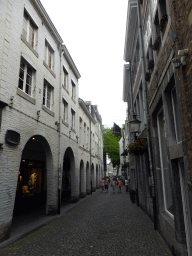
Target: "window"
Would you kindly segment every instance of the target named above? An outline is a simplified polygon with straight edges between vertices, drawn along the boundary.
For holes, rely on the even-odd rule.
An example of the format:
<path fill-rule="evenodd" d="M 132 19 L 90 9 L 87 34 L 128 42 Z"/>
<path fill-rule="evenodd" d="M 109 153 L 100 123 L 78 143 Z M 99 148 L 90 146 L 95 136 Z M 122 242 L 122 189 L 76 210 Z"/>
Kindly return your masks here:
<path fill-rule="evenodd" d="M 71 126 L 74 131 L 75 129 L 75 112 L 72 108 L 71 110 Z"/>
<path fill-rule="evenodd" d="M 165 134 L 164 114 L 163 109 L 161 109 L 158 114 L 157 117 L 158 136 L 159 142 L 160 161 L 162 180 L 163 192 L 164 204 L 165 210 L 172 218 L 173 216 L 173 203 L 172 196 L 171 181 L 171 177 L 168 163 L 167 156 L 167 150 Z"/>
<path fill-rule="evenodd" d="M 67 70 L 63 67 L 64 77 L 64 81 L 63 79 L 64 85 L 63 83 L 64 88 L 68 90 L 68 74 Z"/>
<path fill-rule="evenodd" d="M 43 96 L 43 105 L 49 109 L 51 110 L 52 105 L 51 102 L 52 104 L 53 92 L 53 88 L 45 79 L 44 81 Z"/>
<path fill-rule="evenodd" d="M 34 70 L 26 61 L 22 60 L 21 61 L 20 66 L 19 81 L 18 88 L 25 92 L 27 94 L 31 96 L 32 94 L 33 82 L 34 74 Z"/>
<path fill-rule="evenodd" d="M 63 121 L 66 123 L 68 123 L 68 104 L 63 98 Z"/>
<path fill-rule="evenodd" d="M 72 98 L 75 102 L 76 100 L 76 86 L 73 81 L 71 81 L 72 87 Z"/>
<path fill-rule="evenodd" d="M 84 147 L 86 147 L 86 138 L 87 140 L 86 135 L 86 123 L 84 123 Z"/>
<path fill-rule="evenodd" d="M 174 124 L 176 139 L 176 143 L 179 143 L 181 140 L 181 130 L 179 116 L 179 112 L 178 114 L 179 107 L 177 99 L 176 88 L 174 87 L 171 91 L 172 107 L 174 120 Z"/>
<path fill-rule="evenodd" d="M 32 48 L 35 48 L 35 44 L 36 38 L 37 28 L 36 26 L 29 16 L 26 11 L 24 11 L 23 24 L 23 29 L 22 34 L 24 38 L 29 44 Z"/>
<path fill-rule="evenodd" d="M 54 66 L 54 52 L 52 48 L 47 41 L 46 39 L 45 41 L 45 62 L 47 65 L 49 69 L 53 70 Z"/>

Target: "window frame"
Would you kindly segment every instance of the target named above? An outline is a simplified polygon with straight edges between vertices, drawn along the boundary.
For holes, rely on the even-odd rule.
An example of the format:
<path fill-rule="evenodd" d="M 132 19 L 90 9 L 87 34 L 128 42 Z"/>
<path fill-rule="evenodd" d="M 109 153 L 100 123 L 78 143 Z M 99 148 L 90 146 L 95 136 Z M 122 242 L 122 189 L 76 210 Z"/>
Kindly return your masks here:
<path fill-rule="evenodd" d="M 37 46 L 37 32 L 38 28 L 36 24 L 33 20 L 29 14 L 26 10 L 25 8 L 24 10 L 23 16 L 23 20 L 22 35 L 23 37 L 27 42 L 32 49 L 36 50 Z M 30 30 L 32 27 L 32 37 L 29 36 L 31 35 Z M 29 39 L 31 38 L 31 40 Z"/>
<path fill-rule="evenodd" d="M 53 49 L 47 40 L 46 38 L 45 40 L 45 53 L 44 60 L 46 64 L 50 70 L 54 71 L 54 51 Z"/>
<path fill-rule="evenodd" d="M 74 102 L 76 102 L 76 85 L 73 81 L 72 79 L 71 81 L 72 89 L 72 93 L 71 97 Z"/>
<path fill-rule="evenodd" d="M 53 93 L 54 87 L 45 79 L 44 78 L 43 89 L 43 106 L 50 110 L 52 110 L 53 100 Z M 49 94 L 50 92 L 50 101 L 48 98 L 48 89 L 50 89 Z M 50 103 L 50 107 L 48 107 L 48 100 Z M 44 93 L 45 91 L 45 95 Z"/>
<path fill-rule="evenodd" d="M 31 97 L 33 97 L 33 93 L 34 85 L 35 75 L 35 71 L 33 67 L 25 60 L 22 58 L 21 57 L 20 64 L 19 76 L 18 89 L 19 89 Z M 24 66 L 23 73 L 23 80 L 21 77 L 21 66 L 22 62 Z M 31 82 L 31 84 L 28 84 L 27 81 L 27 75 L 31 77 Z M 28 68 L 32 69 L 31 70 L 31 76 L 30 75 L 30 74 L 26 72 L 28 72 Z M 20 84 L 21 79 L 23 81 L 23 85 L 21 89 Z M 30 89 L 30 93 L 26 92 L 28 91 L 27 86 L 28 85 Z"/>
<path fill-rule="evenodd" d="M 63 97 L 63 121 L 68 124 L 68 103 Z"/>
<path fill-rule="evenodd" d="M 75 120 L 75 114 L 76 114 L 74 110 L 71 108 L 71 126 L 72 130 L 76 131 L 75 130 L 76 125 Z"/>

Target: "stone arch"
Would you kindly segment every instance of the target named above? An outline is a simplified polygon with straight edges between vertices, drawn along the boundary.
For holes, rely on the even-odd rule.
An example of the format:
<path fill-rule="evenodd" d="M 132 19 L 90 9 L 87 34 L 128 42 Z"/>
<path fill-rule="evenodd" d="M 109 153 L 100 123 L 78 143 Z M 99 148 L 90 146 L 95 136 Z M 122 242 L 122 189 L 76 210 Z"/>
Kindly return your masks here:
<path fill-rule="evenodd" d="M 94 165 L 92 162 L 91 169 L 91 191 L 94 192 L 96 191 L 96 181 L 95 176 Z"/>
<path fill-rule="evenodd" d="M 96 165 L 96 189 L 99 189 L 99 174 L 98 165 Z"/>
<path fill-rule="evenodd" d="M 31 137 L 27 140 L 22 152 L 20 166 L 18 174 L 17 191 L 16 189 L 15 205 L 13 215 L 15 216 L 20 213 L 26 211 L 30 211 L 44 205 L 46 214 L 57 214 L 57 197 L 54 198 L 53 188 L 57 189 L 53 184 L 54 183 L 53 166 L 53 157 L 50 146 L 46 138 L 38 134 Z"/>
<path fill-rule="evenodd" d="M 81 198 L 87 197 L 86 196 L 86 176 L 85 174 L 84 163 L 82 159 L 80 163 L 79 176 L 79 193 Z"/>
<path fill-rule="evenodd" d="M 89 195 L 91 194 L 91 182 L 90 171 L 89 162 L 87 162 L 86 165 L 86 194 Z"/>
<path fill-rule="evenodd" d="M 78 185 L 75 178 L 75 159 L 73 151 L 71 147 L 68 147 L 65 152 L 63 159 L 63 170 L 62 179 L 61 198 L 61 202 L 65 202 L 67 201 L 74 202 L 78 201 L 77 194 L 79 194 L 77 190 Z"/>

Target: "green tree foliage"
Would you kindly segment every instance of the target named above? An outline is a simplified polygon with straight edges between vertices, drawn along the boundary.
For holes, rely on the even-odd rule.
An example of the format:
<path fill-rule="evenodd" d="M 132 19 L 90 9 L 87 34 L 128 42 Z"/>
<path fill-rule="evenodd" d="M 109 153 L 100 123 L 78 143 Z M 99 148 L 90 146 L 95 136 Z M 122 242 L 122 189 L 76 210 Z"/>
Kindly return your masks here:
<path fill-rule="evenodd" d="M 118 143 L 121 137 L 121 135 L 113 134 L 113 128 L 105 128 L 104 125 L 102 130 L 103 136 L 103 149 L 104 153 L 108 154 L 108 156 L 111 160 L 112 164 L 113 162 L 113 167 L 117 166 L 118 168 L 120 163 L 119 147 L 119 143 Z"/>

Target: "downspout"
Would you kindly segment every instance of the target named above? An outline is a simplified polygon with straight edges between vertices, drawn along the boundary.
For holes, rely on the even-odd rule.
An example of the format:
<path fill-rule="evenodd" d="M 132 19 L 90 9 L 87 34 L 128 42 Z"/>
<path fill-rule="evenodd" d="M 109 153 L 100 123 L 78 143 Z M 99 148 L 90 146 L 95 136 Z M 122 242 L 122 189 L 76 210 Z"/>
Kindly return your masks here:
<path fill-rule="evenodd" d="M 152 197 L 153 201 L 154 229 L 157 230 L 157 210 L 156 199 L 155 186 L 154 179 L 153 166 L 151 154 L 150 135 L 149 117 L 148 108 L 147 89 L 145 78 L 145 59 L 144 54 L 143 37 L 141 20 L 140 7 L 140 5 L 139 0 L 137 0 L 137 11 L 138 21 L 139 35 L 141 51 L 142 69 L 142 79 L 144 91 L 144 101 L 145 117 L 146 121 L 147 137 L 148 150 L 149 160 L 150 172 L 151 184 L 150 184 L 153 190 Z"/>
<path fill-rule="evenodd" d="M 61 80 L 62 70 L 61 65 L 62 67 L 62 58 L 63 48 L 61 43 L 59 47 L 60 55 L 60 79 L 59 96 L 59 123 L 56 125 L 58 126 L 59 138 L 58 144 L 59 146 L 58 163 L 58 214 L 60 214 L 61 202 L 61 192 L 62 180 L 61 163 L 61 120 L 62 122 L 61 113 L 62 96 L 61 93 L 62 82 Z"/>
<path fill-rule="evenodd" d="M 136 182 L 136 196 L 137 206 L 139 206 L 139 201 L 138 186 L 138 168 L 137 161 L 138 163 L 138 158 L 135 154 L 135 160 L 136 180 L 135 178 Z M 135 115 L 133 103 L 133 92 L 132 83 L 131 68 L 131 61 L 129 61 L 130 65 L 129 70 L 130 75 L 129 78 L 130 82 L 130 86 L 131 102 L 131 109 L 132 115 Z M 134 142 L 136 139 L 136 135 L 134 132 Z M 131 169 L 131 166 L 130 167 Z"/>

